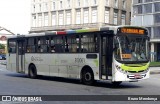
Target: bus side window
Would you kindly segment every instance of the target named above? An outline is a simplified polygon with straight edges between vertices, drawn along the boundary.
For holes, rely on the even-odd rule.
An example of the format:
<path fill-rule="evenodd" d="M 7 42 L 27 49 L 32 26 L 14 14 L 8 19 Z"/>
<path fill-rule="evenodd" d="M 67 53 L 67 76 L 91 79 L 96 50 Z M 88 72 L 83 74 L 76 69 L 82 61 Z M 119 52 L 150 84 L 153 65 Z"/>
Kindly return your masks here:
<path fill-rule="evenodd" d="M 78 45 L 74 44 L 72 46 L 72 52 L 77 52 L 77 46 Z"/>
<path fill-rule="evenodd" d="M 51 52 L 53 52 L 54 54 L 55 50 L 55 46 L 51 46 Z"/>
<path fill-rule="evenodd" d="M 16 53 L 16 41 L 14 40 L 9 40 L 9 53 Z"/>
<path fill-rule="evenodd" d="M 63 53 L 63 46 L 60 44 L 55 44 L 55 52 L 61 53 L 62 51 Z"/>
<path fill-rule="evenodd" d="M 65 52 L 69 52 L 73 53 L 80 52 L 78 51 L 79 45 L 79 36 L 73 35 L 71 36 L 67 36 L 66 39 Z"/>
<path fill-rule="evenodd" d="M 86 34 L 82 35 L 81 40 L 81 51 L 85 53 L 86 52 L 97 52 L 98 49 L 96 49 L 97 47 L 97 38 L 96 34 L 87 34 L 85 35 Z"/>
<path fill-rule="evenodd" d="M 65 47 L 65 52 L 69 52 L 69 47 L 68 46 L 70 45 L 66 44 Z"/>

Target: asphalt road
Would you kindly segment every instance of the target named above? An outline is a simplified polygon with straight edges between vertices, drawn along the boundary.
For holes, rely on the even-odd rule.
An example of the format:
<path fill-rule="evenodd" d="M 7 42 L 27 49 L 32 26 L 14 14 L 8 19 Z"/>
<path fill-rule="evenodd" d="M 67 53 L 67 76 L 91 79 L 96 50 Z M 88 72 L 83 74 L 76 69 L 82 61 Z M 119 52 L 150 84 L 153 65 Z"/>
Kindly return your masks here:
<path fill-rule="evenodd" d="M 123 82 L 119 87 L 115 87 L 109 82 L 98 82 L 93 86 L 87 86 L 80 83 L 79 80 L 61 78 L 51 77 L 41 77 L 38 79 L 31 79 L 26 76 L 28 75 L 19 74 L 8 71 L 6 69 L 5 65 L 0 65 L 0 95 L 160 95 L 160 74 L 157 72 L 158 73 L 153 73 L 149 79 L 137 82 Z M 72 102 L 54 102 L 55 103 L 59 104 L 64 103 L 68 103 L 70 104 Z M 96 104 L 99 102 L 84 102 L 82 103 Z M 74 102 L 74 104 L 79 104 L 83 102 L 81 102 Z M 140 104 L 146 104 L 146 102 L 140 102 Z M 102 103 L 107 104 L 107 102 L 100 102 L 100 104 Z M 117 103 L 117 102 L 112 102 L 112 104 Z M 156 102 L 152 102 L 152 104 L 155 103 L 159 104 Z M 120 103 L 124 104 L 124 102 L 118 102 Z M 53 104 L 53 102 L 51 102 L 49 103 Z M 133 103 L 135 102 L 131 102 L 131 104 Z M 156 70 L 153 72 L 158 71 Z M 48 102 L 45 103 L 48 104 Z"/>

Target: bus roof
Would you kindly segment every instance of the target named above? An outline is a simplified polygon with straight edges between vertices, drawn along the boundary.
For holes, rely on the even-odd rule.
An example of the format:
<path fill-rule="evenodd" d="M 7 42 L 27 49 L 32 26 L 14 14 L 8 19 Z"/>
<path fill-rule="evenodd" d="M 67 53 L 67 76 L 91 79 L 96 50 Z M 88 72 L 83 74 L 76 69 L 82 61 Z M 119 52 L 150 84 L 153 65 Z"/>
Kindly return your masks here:
<path fill-rule="evenodd" d="M 19 35 L 6 37 L 10 39 L 11 38 L 27 37 L 40 36 L 45 36 L 48 35 L 46 36 L 51 35 L 67 35 L 77 33 L 81 33 L 94 32 L 103 31 L 101 32 L 106 31 L 113 31 L 115 35 L 116 33 L 117 35 L 117 29 L 121 27 L 130 27 L 141 28 L 145 28 L 143 27 L 133 26 L 129 26 L 125 25 L 127 26 L 106 26 L 98 28 L 88 28 L 82 29 L 72 30 L 58 31 L 50 31 L 39 33 L 33 33 L 26 35 Z"/>

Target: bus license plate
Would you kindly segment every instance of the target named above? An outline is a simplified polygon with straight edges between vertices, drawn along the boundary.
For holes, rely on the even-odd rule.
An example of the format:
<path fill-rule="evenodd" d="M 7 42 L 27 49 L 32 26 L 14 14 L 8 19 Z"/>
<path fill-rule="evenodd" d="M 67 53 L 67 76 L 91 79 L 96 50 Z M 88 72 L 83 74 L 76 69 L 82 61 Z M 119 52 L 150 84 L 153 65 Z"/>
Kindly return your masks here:
<path fill-rule="evenodd" d="M 138 74 L 136 75 L 135 76 L 136 79 L 141 79 L 141 75 Z"/>

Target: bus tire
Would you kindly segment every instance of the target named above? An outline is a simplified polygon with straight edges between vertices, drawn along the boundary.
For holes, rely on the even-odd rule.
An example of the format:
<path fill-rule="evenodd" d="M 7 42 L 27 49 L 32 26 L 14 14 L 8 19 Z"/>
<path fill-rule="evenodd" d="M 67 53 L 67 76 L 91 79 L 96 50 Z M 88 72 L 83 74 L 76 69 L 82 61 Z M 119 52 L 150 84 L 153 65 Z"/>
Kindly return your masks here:
<path fill-rule="evenodd" d="M 119 81 L 117 82 L 112 82 L 112 85 L 116 87 L 118 87 L 122 82 L 123 81 Z"/>
<path fill-rule="evenodd" d="M 85 68 L 82 72 L 82 82 L 86 85 L 93 85 L 94 83 L 94 75 L 91 69 L 90 70 L 86 69 Z"/>
<path fill-rule="evenodd" d="M 29 73 L 28 73 L 30 78 L 34 79 L 37 78 L 37 71 L 35 65 L 34 66 L 33 64 L 29 66 Z"/>

